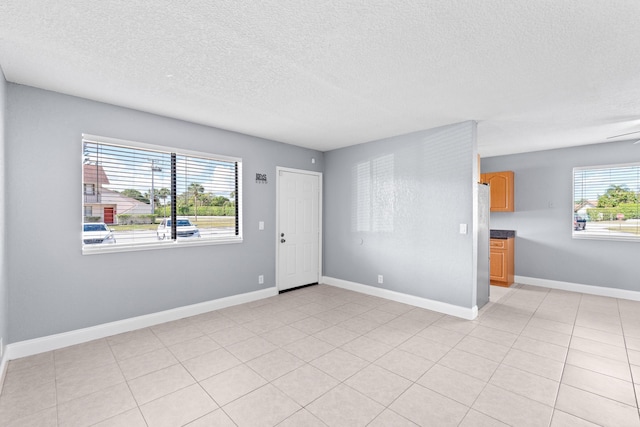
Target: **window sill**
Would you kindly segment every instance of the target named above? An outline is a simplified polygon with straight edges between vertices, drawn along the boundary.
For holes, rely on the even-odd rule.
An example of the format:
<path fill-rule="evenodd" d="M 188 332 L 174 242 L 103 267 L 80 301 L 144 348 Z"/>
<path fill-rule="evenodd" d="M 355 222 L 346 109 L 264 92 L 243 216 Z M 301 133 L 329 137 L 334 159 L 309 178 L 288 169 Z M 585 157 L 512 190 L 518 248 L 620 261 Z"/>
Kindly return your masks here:
<path fill-rule="evenodd" d="M 244 242 L 242 237 L 229 237 L 231 238 L 219 239 L 178 240 L 176 241 L 138 244 L 124 244 L 96 245 L 84 245 L 82 248 L 82 255 L 92 255 L 110 253 L 130 252 L 151 250 L 168 249 L 187 247 L 210 246 L 214 245 L 235 244 Z"/>
<path fill-rule="evenodd" d="M 615 242 L 640 242 L 640 237 L 636 236 L 628 236 L 630 237 L 622 236 L 593 235 L 585 234 L 573 234 L 571 239 L 580 240 L 595 240 Z"/>

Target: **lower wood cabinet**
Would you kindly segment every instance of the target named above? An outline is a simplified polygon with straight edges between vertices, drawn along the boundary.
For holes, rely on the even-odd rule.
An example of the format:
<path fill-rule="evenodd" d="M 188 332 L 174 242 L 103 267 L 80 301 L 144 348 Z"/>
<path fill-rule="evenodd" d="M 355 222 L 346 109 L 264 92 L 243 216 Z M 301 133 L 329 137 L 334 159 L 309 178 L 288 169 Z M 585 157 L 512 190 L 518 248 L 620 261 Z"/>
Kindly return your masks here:
<path fill-rule="evenodd" d="M 514 238 L 510 238 L 506 239 L 490 239 L 490 283 L 493 285 L 508 287 L 513 284 L 514 278 Z"/>

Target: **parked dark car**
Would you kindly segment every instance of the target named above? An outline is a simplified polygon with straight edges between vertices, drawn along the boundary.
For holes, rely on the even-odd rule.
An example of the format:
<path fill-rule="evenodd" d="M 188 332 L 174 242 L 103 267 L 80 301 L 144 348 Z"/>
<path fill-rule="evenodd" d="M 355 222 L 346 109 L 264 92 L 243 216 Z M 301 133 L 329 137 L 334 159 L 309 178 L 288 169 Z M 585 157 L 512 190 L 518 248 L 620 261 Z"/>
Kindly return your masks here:
<path fill-rule="evenodd" d="M 586 219 L 578 215 L 574 215 L 574 230 L 576 231 L 585 230 L 586 226 Z"/>

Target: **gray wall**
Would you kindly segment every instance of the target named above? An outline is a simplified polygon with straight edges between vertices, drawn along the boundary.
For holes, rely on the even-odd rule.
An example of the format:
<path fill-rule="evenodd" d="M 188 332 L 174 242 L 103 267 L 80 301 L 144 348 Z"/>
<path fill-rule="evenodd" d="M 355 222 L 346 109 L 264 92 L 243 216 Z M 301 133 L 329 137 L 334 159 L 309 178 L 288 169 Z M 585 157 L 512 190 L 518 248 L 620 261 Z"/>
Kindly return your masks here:
<path fill-rule="evenodd" d="M 5 219 L 6 215 L 5 206 L 5 196 L 7 191 L 5 173 L 5 162 L 6 118 L 6 98 L 7 86 L 2 69 L 0 67 L 0 335 L 3 339 L 3 345 L 8 344 L 8 337 L 9 329 L 8 324 L 9 320 L 8 307 L 8 282 L 7 277 Z"/>
<path fill-rule="evenodd" d="M 324 275 L 335 278 L 382 288 L 468 308 L 473 307 L 473 187 L 477 170 L 475 133 L 476 125 L 473 121 L 414 133 L 332 151 L 325 153 L 324 220 Z M 469 224 L 469 234 L 459 234 L 460 223 Z M 385 282 L 379 286 L 376 278 L 381 273 Z"/>
<path fill-rule="evenodd" d="M 6 231 L 9 293 L 9 339 L 14 342 L 77 329 L 275 286 L 275 166 L 323 171 L 323 153 L 239 134 L 19 85 L 9 84 L 7 101 L 6 172 L 6 221 L 11 225 Z M 243 213 L 244 243 L 81 256 L 80 225 L 82 221 L 81 190 L 81 133 L 118 138 L 243 158 Z M 254 183 L 257 172 L 268 174 L 268 185 Z M 265 285 L 258 285 L 258 274 L 265 274 Z M 258 231 L 259 220 L 265 221 L 265 231 Z"/>
<path fill-rule="evenodd" d="M 638 261 L 639 243 L 598 240 L 572 239 L 573 204 L 572 185 L 572 171 L 574 167 L 640 162 L 640 146 L 627 142 L 601 144 L 504 156 L 491 157 L 482 159 L 481 172 L 512 170 L 515 174 L 515 213 L 491 213 L 491 229 L 513 229 L 517 231 L 515 245 L 515 274 L 520 276 L 598 286 L 640 291 L 640 265 Z"/>

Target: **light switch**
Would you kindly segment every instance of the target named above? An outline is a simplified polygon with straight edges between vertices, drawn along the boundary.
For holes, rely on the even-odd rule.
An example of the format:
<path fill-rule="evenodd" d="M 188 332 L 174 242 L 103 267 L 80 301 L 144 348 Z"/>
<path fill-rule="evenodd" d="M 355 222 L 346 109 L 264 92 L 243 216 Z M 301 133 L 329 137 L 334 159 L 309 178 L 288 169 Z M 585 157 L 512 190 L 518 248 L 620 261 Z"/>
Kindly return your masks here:
<path fill-rule="evenodd" d="M 264 230 L 264 221 L 259 221 L 259 230 Z"/>
<path fill-rule="evenodd" d="M 467 234 L 467 230 L 468 230 L 467 224 L 460 224 L 460 234 Z"/>

